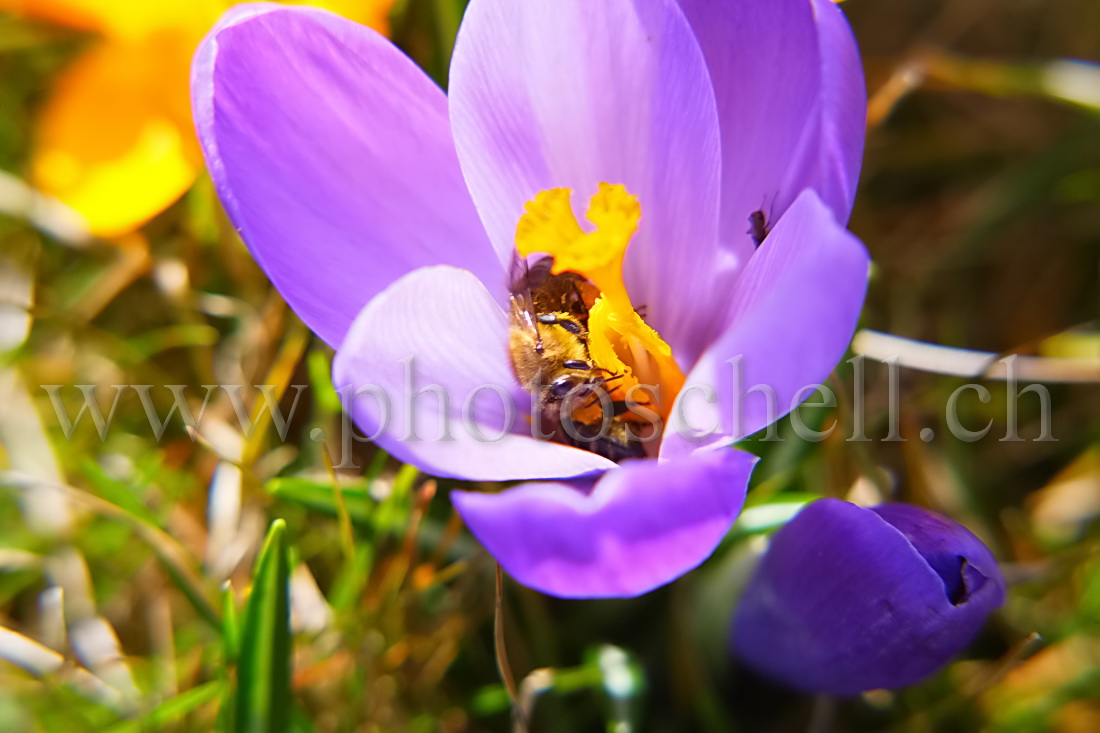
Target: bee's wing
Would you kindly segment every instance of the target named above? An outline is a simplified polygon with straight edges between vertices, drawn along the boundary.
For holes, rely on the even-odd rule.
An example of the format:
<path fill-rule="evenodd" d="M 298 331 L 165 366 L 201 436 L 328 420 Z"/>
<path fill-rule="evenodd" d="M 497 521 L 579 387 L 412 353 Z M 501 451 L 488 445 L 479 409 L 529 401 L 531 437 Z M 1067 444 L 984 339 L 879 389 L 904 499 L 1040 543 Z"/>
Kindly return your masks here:
<path fill-rule="evenodd" d="M 525 260 L 515 255 L 512 262 L 509 278 L 512 326 L 529 332 L 541 346 L 541 339 L 537 326 L 537 314 L 535 306 L 531 280 L 531 271 Z"/>
<path fill-rule="evenodd" d="M 530 293 L 521 291 L 512 293 L 510 298 L 511 306 L 511 322 L 513 327 L 522 328 L 537 337 L 538 333 L 535 308 Z"/>

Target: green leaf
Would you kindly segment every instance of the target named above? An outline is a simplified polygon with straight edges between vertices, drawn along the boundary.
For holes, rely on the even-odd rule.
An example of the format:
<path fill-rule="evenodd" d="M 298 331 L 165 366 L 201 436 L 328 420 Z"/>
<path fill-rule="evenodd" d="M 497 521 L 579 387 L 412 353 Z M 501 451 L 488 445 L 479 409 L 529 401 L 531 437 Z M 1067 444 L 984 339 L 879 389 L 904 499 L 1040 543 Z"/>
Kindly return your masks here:
<path fill-rule="evenodd" d="M 507 691 L 502 684 L 494 684 L 480 688 L 474 695 L 469 703 L 469 707 L 473 715 L 480 717 L 486 717 L 506 712 L 511 706 L 511 700 Z"/>
<path fill-rule="evenodd" d="M 233 664 L 238 660 L 241 642 L 240 637 L 240 627 L 234 594 L 231 583 L 228 579 L 222 586 L 222 634 L 227 664 Z"/>
<path fill-rule="evenodd" d="M 285 536 L 286 528 L 284 520 L 277 519 L 272 524 L 256 564 L 252 589 L 245 611 L 241 633 L 234 729 L 239 733 L 286 733 L 290 726 L 290 708 L 291 640 L 289 624 L 289 562 Z"/>
<path fill-rule="evenodd" d="M 402 536 L 408 525 L 414 504 L 413 485 L 420 472 L 416 467 L 409 465 L 404 465 L 398 471 L 395 477 L 389 494 L 377 507 L 374 518 L 374 526 L 378 532 Z"/>
<path fill-rule="evenodd" d="M 318 406 L 325 412 L 331 415 L 338 415 L 343 407 L 340 395 L 336 391 L 331 379 L 332 362 L 326 353 L 320 350 L 313 350 L 307 356 L 307 368 L 314 398 Z"/>
<path fill-rule="evenodd" d="M 272 479 L 265 483 L 265 489 L 274 497 L 304 506 L 310 509 L 332 516 L 338 516 L 337 500 L 334 487 L 329 483 L 323 483 L 295 477 L 280 477 Z M 349 518 L 357 525 L 369 527 L 376 502 L 370 497 L 365 482 L 340 487 Z"/>
<path fill-rule="evenodd" d="M 178 722 L 187 715 L 203 705 L 216 699 L 223 691 L 225 684 L 222 680 L 215 680 L 193 688 L 165 701 L 137 718 L 120 722 L 107 729 L 107 733 L 138 733 L 149 730 L 160 730 L 167 726 Z"/>
<path fill-rule="evenodd" d="M 743 509 L 736 522 L 733 531 L 738 536 L 769 532 L 783 526 L 796 515 L 809 503 L 821 497 L 819 495 L 800 492 L 790 492 L 769 497 L 766 501 L 747 506 Z"/>
<path fill-rule="evenodd" d="M 364 586 L 368 581 L 374 558 L 374 548 L 369 544 L 364 543 L 356 546 L 354 556 L 346 559 L 333 583 L 327 599 L 334 610 L 345 611 L 353 609 L 359 601 Z"/>
<path fill-rule="evenodd" d="M 114 479 L 92 458 L 85 456 L 80 460 L 80 468 L 85 477 L 97 491 L 101 497 L 128 513 L 154 526 L 163 528 L 162 522 L 154 513 L 144 506 L 134 493 L 133 489 Z"/>

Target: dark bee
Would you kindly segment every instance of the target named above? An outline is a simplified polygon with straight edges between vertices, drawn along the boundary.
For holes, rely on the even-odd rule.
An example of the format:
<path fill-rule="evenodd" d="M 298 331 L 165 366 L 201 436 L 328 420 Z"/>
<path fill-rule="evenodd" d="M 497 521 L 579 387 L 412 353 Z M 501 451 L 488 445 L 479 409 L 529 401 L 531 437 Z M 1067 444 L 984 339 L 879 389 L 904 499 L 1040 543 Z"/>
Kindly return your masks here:
<path fill-rule="evenodd" d="M 522 386 L 529 391 L 550 390 L 543 396 L 560 400 L 574 388 L 598 379 L 596 366 L 590 362 L 587 344 L 588 311 L 597 296 L 594 286 L 573 273 L 551 275 L 552 258 L 544 258 L 514 277 L 511 287 L 511 321 L 509 349 L 513 370 Z"/>
<path fill-rule="evenodd" d="M 645 446 L 621 417 L 631 409 L 625 402 L 608 400 L 604 388 L 619 378 L 591 362 L 588 346 L 588 312 L 599 293 L 591 283 L 575 273 L 551 274 L 553 259 L 546 257 L 529 266 L 518 262 L 511 283 L 511 317 L 509 352 L 514 373 L 523 388 L 538 396 L 534 417 L 540 432 L 551 440 L 591 451 L 616 461 L 645 456 Z"/>

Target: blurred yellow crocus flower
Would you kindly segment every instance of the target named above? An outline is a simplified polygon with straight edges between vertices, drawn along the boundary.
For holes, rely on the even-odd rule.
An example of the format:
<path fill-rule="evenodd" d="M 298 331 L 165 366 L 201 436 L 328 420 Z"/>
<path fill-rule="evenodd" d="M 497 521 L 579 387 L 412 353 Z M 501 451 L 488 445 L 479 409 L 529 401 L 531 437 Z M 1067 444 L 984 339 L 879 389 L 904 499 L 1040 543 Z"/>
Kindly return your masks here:
<path fill-rule="evenodd" d="M 92 235 L 112 237 L 134 230 L 173 203 L 190 187 L 202 165 L 190 112 L 189 73 L 191 58 L 201 39 L 231 2 L 227 0 L 0 0 L 0 10 L 92 33 L 97 38 L 63 70 L 38 114 L 30 177 L 37 188 L 58 199 L 83 216 Z M 391 0 L 317 0 L 308 4 L 329 9 L 386 33 Z"/>

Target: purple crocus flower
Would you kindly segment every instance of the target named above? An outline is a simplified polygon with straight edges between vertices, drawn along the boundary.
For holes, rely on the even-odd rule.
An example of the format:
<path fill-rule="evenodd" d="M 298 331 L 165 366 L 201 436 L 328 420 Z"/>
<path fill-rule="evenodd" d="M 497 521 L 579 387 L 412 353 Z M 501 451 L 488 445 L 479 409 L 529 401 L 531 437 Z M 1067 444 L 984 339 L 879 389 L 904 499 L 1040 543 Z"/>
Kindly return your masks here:
<path fill-rule="evenodd" d="M 989 549 L 963 526 L 943 516 L 910 505 L 885 504 L 868 509 L 835 499 L 821 499 L 807 506 L 775 535 L 745 591 L 734 621 L 733 646 L 740 659 L 767 676 L 803 691 L 852 696 L 868 689 L 907 687 L 937 670 L 975 638 L 990 612 L 1004 602 L 1006 584 Z"/>
<path fill-rule="evenodd" d="M 453 502 L 472 531 L 517 581 L 551 594 L 572 597 L 632 596 L 660 586 L 698 565 L 711 553 L 739 512 L 755 458 L 727 446 L 769 424 L 828 375 L 848 344 L 863 301 L 868 265 L 866 250 L 845 230 L 860 166 L 866 100 L 855 42 L 839 8 L 827 0 L 472 0 L 462 23 L 451 65 L 449 97 L 383 36 L 322 11 L 271 5 L 244 5 L 231 10 L 203 43 L 194 64 L 193 99 L 198 131 L 219 196 L 256 259 L 297 314 L 336 350 L 336 384 L 375 388 L 350 406 L 357 424 L 391 454 L 432 474 L 470 480 L 533 481 L 497 494 L 453 492 Z M 519 245 L 556 254 L 602 255 L 609 241 L 617 244 L 600 291 L 616 291 L 642 361 L 661 358 L 664 430 L 649 459 L 615 463 L 594 452 L 531 437 L 532 396 L 522 389 L 509 363 L 509 273 Z M 736 391 L 758 384 L 775 390 L 777 411 L 752 398 L 735 411 Z M 600 233 L 588 238 L 572 217 L 593 196 L 589 217 Z M 407 385 L 441 387 L 406 403 Z M 645 305 L 645 324 L 634 318 L 633 304 Z M 524 219 L 528 241 L 516 241 Z"/>

